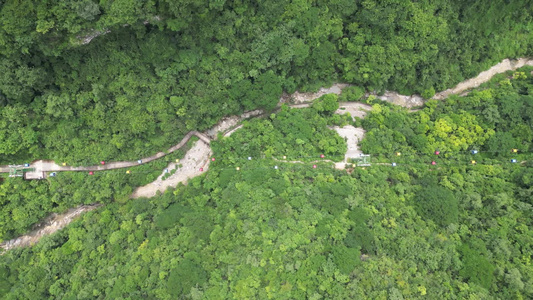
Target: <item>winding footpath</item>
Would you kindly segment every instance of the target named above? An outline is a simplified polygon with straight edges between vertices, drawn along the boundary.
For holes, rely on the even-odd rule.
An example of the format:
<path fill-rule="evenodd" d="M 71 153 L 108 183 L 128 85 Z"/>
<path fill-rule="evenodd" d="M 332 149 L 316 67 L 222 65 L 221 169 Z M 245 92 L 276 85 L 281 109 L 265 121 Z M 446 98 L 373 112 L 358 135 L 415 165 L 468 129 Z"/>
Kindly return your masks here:
<path fill-rule="evenodd" d="M 103 165 L 87 166 L 74 167 L 72 166 L 61 166 L 52 161 L 44 160 L 39 160 L 32 162 L 28 168 L 35 169 L 26 173 L 27 178 L 36 179 L 40 179 L 40 177 L 44 176 L 44 172 L 80 171 L 103 171 L 107 170 L 132 167 L 147 163 L 165 156 L 181 148 L 189 141 L 192 136 L 196 136 L 208 145 L 210 142 L 210 138 L 199 132 L 195 131 L 191 131 L 177 144 L 167 150 L 167 152 L 159 152 L 152 156 L 144 158 L 139 161 L 120 161 L 107 163 Z M 9 166 L 0 166 L 0 173 L 4 172 L 5 173 L 9 172 L 10 168 Z"/>
<path fill-rule="evenodd" d="M 157 191 L 163 192 L 169 187 L 175 187 L 179 182 L 186 183 L 188 179 L 202 174 L 209 166 L 211 151 L 209 145 L 211 140 L 216 138 L 218 133 L 228 136 L 240 128 L 243 120 L 264 115 L 264 110 L 254 110 L 239 116 L 233 116 L 222 119 L 217 125 L 203 133 L 191 131 L 177 144 L 168 150 L 143 159 L 141 163 L 146 163 L 160 158 L 181 148 L 189 141 L 192 136 L 197 136 L 204 144 L 196 143 L 187 153 L 183 161 L 183 166 L 167 179 L 163 180 L 162 177 L 171 169 L 176 168 L 175 164 L 171 164 L 155 181 L 145 186 L 137 188 L 131 198 L 156 196 Z M 52 233 L 64 227 L 77 216 L 86 211 L 94 209 L 99 206 L 83 206 L 69 210 L 66 214 L 56 215 L 52 220 L 67 220 L 63 222 L 52 221 L 48 218 L 27 235 L 0 244 L 1 249 L 6 250 L 16 247 L 28 246 L 37 242 L 41 236 Z M 433 99 L 442 100 L 451 95 L 458 94 L 464 95 L 468 90 L 475 88 L 488 81 L 495 75 L 503 72 L 515 70 L 526 65 L 533 66 L 533 59 L 521 58 L 517 60 L 506 59 L 475 77 L 460 83 L 455 87 L 436 94 Z M 29 168 L 35 168 L 33 172 L 27 172 L 27 177 L 38 179 L 48 172 L 77 171 L 103 171 L 113 169 L 132 167 L 139 165 L 139 161 L 123 161 L 107 163 L 103 165 L 79 167 L 65 166 L 59 166 L 54 161 L 38 160 L 31 163 Z M 283 94 L 280 100 L 279 106 L 284 103 L 293 103 L 290 108 L 302 108 L 309 107 L 311 101 L 326 94 L 341 94 L 343 88 L 348 87 L 348 84 L 336 84 L 329 88 L 323 88 L 315 93 L 302 93 L 296 92 L 291 95 Z M 346 126 L 341 128 L 333 127 L 340 135 L 348 139 L 348 148 L 345 159 L 362 153 L 357 149 L 356 143 L 364 137 L 364 129 L 351 126 Z M 407 96 L 392 92 L 388 92 L 376 98 L 409 108 L 423 105 L 424 101 L 422 97 L 415 95 Z M 339 109 L 335 113 L 342 114 L 348 112 L 353 116 L 363 118 L 371 107 L 360 103 L 350 102 L 339 104 Z M 0 172 L 9 172 L 10 166 L 0 166 Z M 335 164 L 341 166 L 344 162 Z"/>
<path fill-rule="evenodd" d="M 233 129 L 223 134 L 227 136 L 236 130 L 242 120 L 261 115 L 265 112 L 261 110 L 255 110 L 250 112 L 246 112 L 241 116 L 234 116 L 225 118 L 218 124 L 204 134 L 196 131 L 189 132 L 179 143 L 167 150 L 167 152 L 159 152 L 152 156 L 141 159 L 142 163 L 147 163 L 160 158 L 179 149 L 185 145 L 193 135 L 198 137 L 208 145 L 218 132 L 222 132 Z M 460 83 L 453 88 L 438 93 L 432 98 L 438 100 L 442 100 L 453 94 L 460 94 L 470 89 L 477 87 L 491 79 L 494 75 L 526 66 L 533 66 L 533 59 L 523 58 L 516 60 L 512 60 L 506 59 L 475 77 Z M 131 167 L 139 165 L 139 161 L 123 161 L 107 163 L 104 165 L 73 167 L 74 166 L 62 166 L 58 165 L 54 162 L 45 160 L 38 160 L 31 163 L 29 168 L 34 168 L 35 170 L 31 172 L 27 172 L 30 178 L 38 178 L 42 172 L 83 171 L 100 171 Z M 293 108 L 300 108 L 309 107 L 309 102 L 326 94 L 340 94 L 343 88 L 348 87 L 348 84 L 336 84 L 329 88 L 323 88 L 315 93 L 302 93 L 296 92 L 291 95 L 284 94 L 280 100 L 280 104 L 291 100 L 297 104 L 289 105 Z M 406 96 L 391 92 L 387 92 L 383 95 L 377 98 L 407 107 L 419 106 L 423 105 L 423 99 L 417 95 Z M 8 166 L 0 166 L 0 173 L 9 173 L 10 167 Z M 350 103 L 340 103 L 340 108 L 349 108 Z M 335 113 L 342 113 L 342 111 L 338 111 Z"/>

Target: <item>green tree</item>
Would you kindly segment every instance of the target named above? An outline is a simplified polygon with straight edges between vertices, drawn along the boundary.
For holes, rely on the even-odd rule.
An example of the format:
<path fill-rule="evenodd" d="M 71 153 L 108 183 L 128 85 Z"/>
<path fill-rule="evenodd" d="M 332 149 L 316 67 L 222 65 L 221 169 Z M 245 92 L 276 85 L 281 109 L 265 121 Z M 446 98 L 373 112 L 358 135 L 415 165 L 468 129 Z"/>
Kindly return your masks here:
<path fill-rule="evenodd" d="M 431 88 L 424 90 L 424 91 L 421 96 L 425 99 L 429 99 L 428 100 L 432 98 L 435 94 L 436 93 L 434 88 L 432 86 Z"/>
<path fill-rule="evenodd" d="M 519 148 L 520 145 L 510 132 L 505 132 L 497 131 L 494 135 L 489 138 L 485 144 L 486 150 L 498 156 L 503 156 L 511 152 L 511 149 L 515 148 Z"/>
<path fill-rule="evenodd" d="M 338 97 L 336 94 L 326 94 L 317 99 L 313 101 L 312 107 L 320 113 L 328 114 L 332 114 L 339 108 Z"/>
<path fill-rule="evenodd" d="M 457 223 L 458 219 L 458 201 L 452 192 L 446 188 L 433 184 L 426 186 L 422 186 L 414 199 L 414 204 L 418 214 L 423 218 L 427 220 L 431 220 L 441 226 L 446 226 L 453 223 Z"/>
<path fill-rule="evenodd" d="M 464 244 L 459 248 L 459 250 L 462 256 L 461 261 L 463 262 L 463 266 L 458 274 L 470 282 L 477 284 L 486 289 L 490 289 L 494 279 L 494 272 L 495 268 L 485 256 L 486 251 L 483 246 L 480 248 L 472 248 L 468 245 Z"/>
<path fill-rule="evenodd" d="M 189 259 L 185 258 L 175 267 L 171 271 L 168 280 L 166 284 L 168 293 L 173 297 L 181 297 L 190 293 L 192 287 L 200 286 L 207 281 L 207 275 L 204 269 L 198 264 Z"/>

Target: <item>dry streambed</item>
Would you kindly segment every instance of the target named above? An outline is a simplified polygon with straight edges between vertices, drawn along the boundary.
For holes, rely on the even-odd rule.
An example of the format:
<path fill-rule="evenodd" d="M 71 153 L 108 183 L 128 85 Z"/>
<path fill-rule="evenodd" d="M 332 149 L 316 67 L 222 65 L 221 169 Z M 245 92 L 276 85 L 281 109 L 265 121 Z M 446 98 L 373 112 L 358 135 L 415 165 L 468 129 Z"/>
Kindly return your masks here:
<path fill-rule="evenodd" d="M 38 224 L 27 234 L 0 244 L 0 254 L 13 248 L 20 247 L 30 246 L 38 242 L 42 236 L 51 234 L 65 227 L 77 217 L 84 213 L 95 209 L 101 206 L 101 204 L 95 204 L 91 205 L 84 205 L 67 210 L 67 212 L 60 214 L 53 214 L 47 217 L 45 220 Z"/>

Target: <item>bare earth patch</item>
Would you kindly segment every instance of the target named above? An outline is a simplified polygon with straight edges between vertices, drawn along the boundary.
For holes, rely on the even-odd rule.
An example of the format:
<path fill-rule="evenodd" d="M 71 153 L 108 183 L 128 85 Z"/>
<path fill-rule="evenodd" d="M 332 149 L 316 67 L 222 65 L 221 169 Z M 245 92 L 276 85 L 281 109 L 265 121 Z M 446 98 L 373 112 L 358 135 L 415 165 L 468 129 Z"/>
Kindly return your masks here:
<path fill-rule="evenodd" d="M 288 100 L 292 100 L 296 104 L 304 103 L 309 102 L 322 96 L 326 94 L 337 94 L 337 95 L 341 94 L 343 88 L 349 86 L 349 84 L 344 84 L 338 83 L 328 88 L 321 88 L 318 92 L 314 93 L 304 93 L 296 92 L 291 95 L 286 95 L 282 97 L 281 102 Z"/>
<path fill-rule="evenodd" d="M 193 147 L 188 151 L 183 159 L 179 163 L 181 166 L 171 176 L 164 180 L 161 178 L 167 173 L 164 169 L 161 175 L 153 182 L 141 187 L 138 187 L 131 196 L 131 198 L 147 197 L 147 198 L 155 196 L 159 190 L 162 194 L 168 187 L 176 187 L 180 183 L 186 183 L 189 179 L 200 175 L 207 171 L 209 166 L 209 157 L 211 154 L 210 146 L 202 141 L 197 141 Z M 177 163 L 169 163 L 167 167 L 169 173 L 176 168 Z"/>
<path fill-rule="evenodd" d="M 359 149 L 358 144 L 364 137 L 366 131 L 362 128 L 357 128 L 348 124 L 347 126 L 341 127 L 335 126 L 331 128 L 336 131 L 339 135 L 345 139 L 347 143 L 347 152 L 346 150 L 344 161 L 339 163 L 336 163 L 335 166 L 338 169 L 344 169 L 350 158 L 355 158 L 360 157 L 360 155 L 364 153 Z"/>
<path fill-rule="evenodd" d="M 339 109 L 338 109 L 334 112 L 337 114 L 351 113 L 349 114 L 353 117 L 351 118 L 354 119 L 354 117 L 364 118 L 366 116 L 367 112 L 371 110 L 372 108 L 371 106 L 366 104 L 355 102 L 341 102 L 339 105 Z"/>

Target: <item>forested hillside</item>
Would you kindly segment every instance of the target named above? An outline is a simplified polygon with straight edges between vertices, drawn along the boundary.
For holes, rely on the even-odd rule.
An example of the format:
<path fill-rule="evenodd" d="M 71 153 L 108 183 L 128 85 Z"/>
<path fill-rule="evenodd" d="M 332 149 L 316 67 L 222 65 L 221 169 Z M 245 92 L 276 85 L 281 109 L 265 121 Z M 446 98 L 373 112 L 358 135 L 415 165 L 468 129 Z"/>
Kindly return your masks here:
<path fill-rule="evenodd" d="M 5 178 L 0 186 L 0 241 L 11 239 L 23 234 L 35 224 L 51 212 L 61 213 L 69 208 L 84 204 L 102 203 L 106 204 L 114 201 L 123 202 L 128 200 L 135 187 L 143 185 L 155 180 L 168 163 L 183 156 L 188 146 L 162 159 L 146 164 L 138 166 L 128 175 L 125 170 L 121 169 L 98 172 L 93 176 L 88 176 L 86 172 L 63 172 L 58 176 L 45 181 L 28 181 L 21 178 Z"/>
<path fill-rule="evenodd" d="M 406 94 L 416 92 L 431 96 L 431 91 L 445 89 L 503 59 L 532 54 L 533 29 L 531 1 L 360 1 L 190 1 L 48 1 L 12 0 L 1 2 L 0 20 L 0 163 L 9 163 L 38 158 L 48 158 L 74 165 L 147 156 L 168 147 L 190 130 L 208 128 L 224 116 L 255 108 L 273 108 L 283 91 L 312 90 L 336 81 L 356 84 L 370 90 L 390 89 Z"/>
<path fill-rule="evenodd" d="M 225 116 L 261 107 L 267 114 L 246 122 L 232 136 L 212 142 L 213 160 L 207 173 L 154 198 L 128 199 L 135 187 L 154 181 L 166 164 L 184 155 L 186 148 L 153 162 L 136 167 L 130 175 L 119 169 L 88 174 L 63 172 L 48 181 L 25 181 L 20 178 L 0 178 L 0 242 L 21 235 L 44 216 L 81 204 L 100 203 L 106 204 L 31 247 L 11 250 L 0 256 L 0 299 L 413 299 L 533 299 L 532 235 L 533 200 L 533 68 L 526 68 L 500 75 L 467 96 L 453 96 L 445 101 L 430 100 L 417 112 L 363 96 L 365 91 L 395 90 L 403 94 L 419 93 L 427 98 L 505 59 L 533 55 L 533 1 L 392 0 L 382 1 L 187 1 L 75 0 L 60 1 L 0 0 L 0 165 L 50 159 L 70 165 L 92 165 L 104 161 L 133 160 L 159 152 L 178 142 L 189 130 L 207 130 Z M 285 105 L 274 111 L 283 92 L 312 91 L 335 82 L 354 84 L 339 97 L 343 101 L 362 101 L 373 107 L 363 120 L 331 114 L 338 106 L 335 97 L 323 97 L 304 109 L 291 109 Z M 372 166 L 335 170 L 331 161 L 342 160 L 347 143 L 327 126 L 349 124 L 363 127 L 367 132 L 360 149 L 372 156 Z"/>
<path fill-rule="evenodd" d="M 444 102 L 431 101 L 421 110 L 414 112 L 385 103 L 373 103 L 373 109 L 362 122 L 369 134 L 362 144 L 366 152 L 374 154 L 374 166 L 337 171 L 327 162 L 315 162 L 325 150 L 322 145 L 344 145 L 333 136 L 324 134 L 327 125 L 339 121 L 318 105 L 304 109 L 284 109 L 268 118 L 253 120 L 230 136 L 212 145 L 217 159 L 207 174 L 154 198 L 129 200 L 124 203 L 115 202 L 88 214 L 62 231 L 44 238 L 35 247 L 12 250 L 0 257 L 0 294 L 7 299 L 38 299 L 47 298 L 80 299 L 128 298 L 239 299 L 418 299 L 528 299 L 533 297 L 533 269 L 529 260 L 532 252 L 533 185 L 532 142 L 533 76 L 531 68 L 498 76 L 490 83 L 466 97 L 454 97 Z M 286 163 L 274 158 L 289 149 L 288 158 L 310 159 L 314 162 Z M 336 156 L 338 150 L 331 148 L 328 155 Z M 296 137 L 312 144 L 305 147 Z M 388 135 L 393 144 L 382 142 Z"/>

